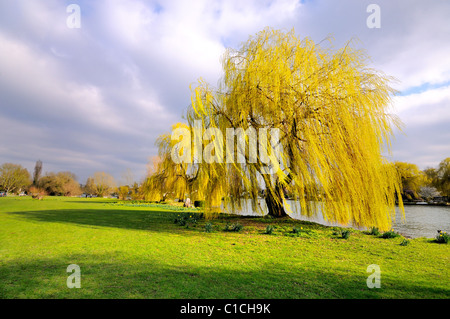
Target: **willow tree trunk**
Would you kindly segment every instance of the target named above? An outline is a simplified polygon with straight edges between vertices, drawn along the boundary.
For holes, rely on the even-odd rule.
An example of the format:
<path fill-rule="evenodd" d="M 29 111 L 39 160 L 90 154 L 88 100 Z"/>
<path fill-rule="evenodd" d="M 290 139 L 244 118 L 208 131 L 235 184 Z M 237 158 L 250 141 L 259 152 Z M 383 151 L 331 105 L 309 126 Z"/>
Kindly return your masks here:
<path fill-rule="evenodd" d="M 277 183 L 274 188 L 268 187 L 270 188 L 266 188 L 266 192 L 265 199 L 268 210 L 268 215 L 273 217 L 276 218 L 280 218 L 284 217 L 289 216 L 286 212 L 283 205 L 284 198 L 284 194 L 282 189 Z"/>

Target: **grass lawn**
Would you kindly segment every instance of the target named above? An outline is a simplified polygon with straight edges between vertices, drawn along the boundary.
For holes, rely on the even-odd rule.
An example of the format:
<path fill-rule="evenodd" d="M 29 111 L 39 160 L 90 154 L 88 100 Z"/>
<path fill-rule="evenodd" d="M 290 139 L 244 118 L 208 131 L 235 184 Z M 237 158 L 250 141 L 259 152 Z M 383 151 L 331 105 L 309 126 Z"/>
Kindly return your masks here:
<path fill-rule="evenodd" d="M 211 221 L 214 232 L 205 232 L 205 220 L 201 219 L 195 224 L 179 225 L 173 222 L 183 211 L 163 205 L 138 205 L 106 199 L 55 198 L 47 197 L 42 202 L 26 197 L 0 198 L 0 298 L 221 298 L 450 298 L 450 273 L 449 269 L 450 245 L 433 243 L 432 239 L 413 239 L 405 246 L 400 245 L 403 238 L 385 239 L 354 230 L 347 240 L 335 234 L 335 228 L 300 221 L 253 218 L 223 217 Z M 81 267 L 81 289 L 69 289 L 65 283 L 69 274 L 66 270 L 71 263 Z M 381 288 L 368 289 L 366 282 L 368 276 L 367 267 L 375 263 L 381 268 Z M 244 226 L 240 232 L 224 231 L 226 223 L 239 223 Z M 275 226 L 272 234 L 264 234 L 267 225 Z M 301 230 L 298 234 L 291 233 L 294 226 Z"/>

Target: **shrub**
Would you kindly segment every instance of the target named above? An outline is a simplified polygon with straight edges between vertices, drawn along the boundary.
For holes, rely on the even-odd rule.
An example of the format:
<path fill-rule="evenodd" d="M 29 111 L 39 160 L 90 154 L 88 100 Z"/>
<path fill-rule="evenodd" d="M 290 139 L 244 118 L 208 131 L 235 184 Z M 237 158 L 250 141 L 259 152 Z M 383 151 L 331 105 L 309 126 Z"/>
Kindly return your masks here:
<path fill-rule="evenodd" d="M 241 224 L 237 223 L 231 224 L 227 223 L 224 229 L 224 231 L 235 232 L 240 232 L 243 228 L 243 226 Z"/>
<path fill-rule="evenodd" d="M 399 236 L 401 235 L 397 233 L 393 230 L 389 230 L 391 231 L 388 231 L 382 234 L 381 237 L 386 239 L 391 238 L 401 237 Z"/>
<path fill-rule="evenodd" d="M 272 234 L 274 230 L 274 226 L 272 225 L 267 225 L 266 227 L 265 234 Z"/>
<path fill-rule="evenodd" d="M 297 234 L 301 233 L 303 231 L 302 228 L 303 227 L 300 227 L 294 226 L 292 232 L 292 233 Z"/>
<path fill-rule="evenodd" d="M 243 229 L 243 225 L 242 225 L 238 223 L 237 223 L 233 225 L 232 230 L 232 231 L 239 232 Z"/>
<path fill-rule="evenodd" d="M 292 237 L 311 238 L 318 238 L 320 237 L 320 233 L 313 229 L 309 229 L 307 228 L 305 229 L 301 226 L 295 226 L 291 229 L 293 230 L 284 234 L 287 236 Z"/>
<path fill-rule="evenodd" d="M 379 229 L 376 227 L 372 227 L 370 230 L 369 234 L 372 235 L 379 236 L 380 234 Z"/>
<path fill-rule="evenodd" d="M 400 246 L 407 246 L 410 242 L 411 241 L 407 239 L 403 239 L 403 240 L 400 244 Z"/>
<path fill-rule="evenodd" d="M 344 239 L 348 239 L 350 237 L 351 231 L 347 229 L 346 230 L 342 230 L 341 233 L 341 237 Z"/>
<path fill-rule="evenodd" d="M 174 219 L 174 223 L 180 226 L 187 226 L 187 227 L 191 224 L 196 224 L 198 221 L 202 216 L 202 214 L 188 213 L 184 213 L 182 214 L 178 214 L 176 218 Z"/>
<path fill-rule="evenodd" d="M 343 229 L 337 228 L 333 233 L 333 235 L 338 236 L 341 238 L 346 239 L 350 238 L 351 230 L 347 229 Z"/>
<path fill-rule="evenodd" d="M 179 215 L 175 218 L 174 223 L 180 226 L 185 226 L 187 221 L 186 220 L 184 216 L 181 216 Z"/>
<path fill-rule="evenodd" d="M 213 232 L 214 228 L 213 224 L 211 222 L 207 222 L 205 225 L 205 232 L 209 233 Z"/>
<path fill-rule="evenodd" d="M 445 232 L 443 232 L 439 230 L 438 233 L 438 235 L 436 237 L 436 242 L 439 243 L 443 243 L 447 244 L 449 242 L 450 238 L 450 236 Z"/>
<path fill-rule="evenodd" d="M 32 197 L 34 199 L 42 200 L 46 194 L 45 190 L 44 189 L 33 186 L 31 186 L 28 191 L 28 192 Z"/>

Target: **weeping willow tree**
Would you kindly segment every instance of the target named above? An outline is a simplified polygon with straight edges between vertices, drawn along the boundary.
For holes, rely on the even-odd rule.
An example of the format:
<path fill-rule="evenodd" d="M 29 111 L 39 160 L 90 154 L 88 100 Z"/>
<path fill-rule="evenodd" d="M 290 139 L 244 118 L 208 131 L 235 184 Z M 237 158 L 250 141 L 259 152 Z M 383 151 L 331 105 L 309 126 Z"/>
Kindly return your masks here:
<path fill-rule="evenodd" d="M 400 180 L 394 167 L 383 158 L 382 153 L 390 150 L 390 141 L 394 126 L 400 127 L 400 121 L 388 112 L 394 91 L 390 86 L 391 78 L 367 66 L 367 57 L 363 51 L 353 49 L 350 44 L 341 49 L 325 48 L 307 38 L 302 40 L 292 31 L 288 33 L 267 29 L 252 37 L 237 50 L 228 49 L 222 58 L 224 76 L 216 89 L 201 80 L 192 91 L 192 101 L 187 113 L 188 127 L 192 134 L 200 125 L 201 147 L 188 144 L 191 149 L 191 187 L 207 200 L 207 207 L 217 206 L 223 198 L 226 207 L 239 210 L 244 198 L 250 198 L 254 208 L 258 209 L 258 189 L 263 187 L 265 202 L 270 216 L 285 217 L 294 211 L 309 216 L 321 213 L 327 221 L 358 226 L 373 226 L 385 231 L 390 227 L 397 202 L 403 212 Z M 291 206 L 287 205 L 285 193 L 295 200 Z M 255 147 L 255 132 L 266 133 L 257 135 L 257 151 Z M 209 157 L 210 161 L 205 161 L 205 152 Z"/>

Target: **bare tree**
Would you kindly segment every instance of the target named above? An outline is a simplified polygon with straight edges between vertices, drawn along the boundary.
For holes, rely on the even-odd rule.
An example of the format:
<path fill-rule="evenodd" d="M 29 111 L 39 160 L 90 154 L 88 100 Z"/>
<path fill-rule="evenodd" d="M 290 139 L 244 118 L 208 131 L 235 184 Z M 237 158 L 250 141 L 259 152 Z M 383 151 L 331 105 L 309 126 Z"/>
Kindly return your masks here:
<path fill-rule="evenodd" d="M 33 186 L 38 186 L 39 180 L 41 176 L 43 164 L 41 160 L 38 160 L 35 165 L 33 176 Z"/>
<path fill-rule="evenodd" d="M 88 178 L 87 185 L 86 184 L 87 187 L 89 183 L 89 188 L 92 193 L 100 197 L 106 196 L 112 193 L 114 189 L 116 186 L 114 178 L 110 174 L 103 172 L 96 172 L 92 177 Z"/>
<path fill-rule="evenodd" d="M 121 179 L 119 185 L 122 186 L 132 186 L 134 182 L 134 175 L 131 169 L 127 168 L 121 175 Z"/>

